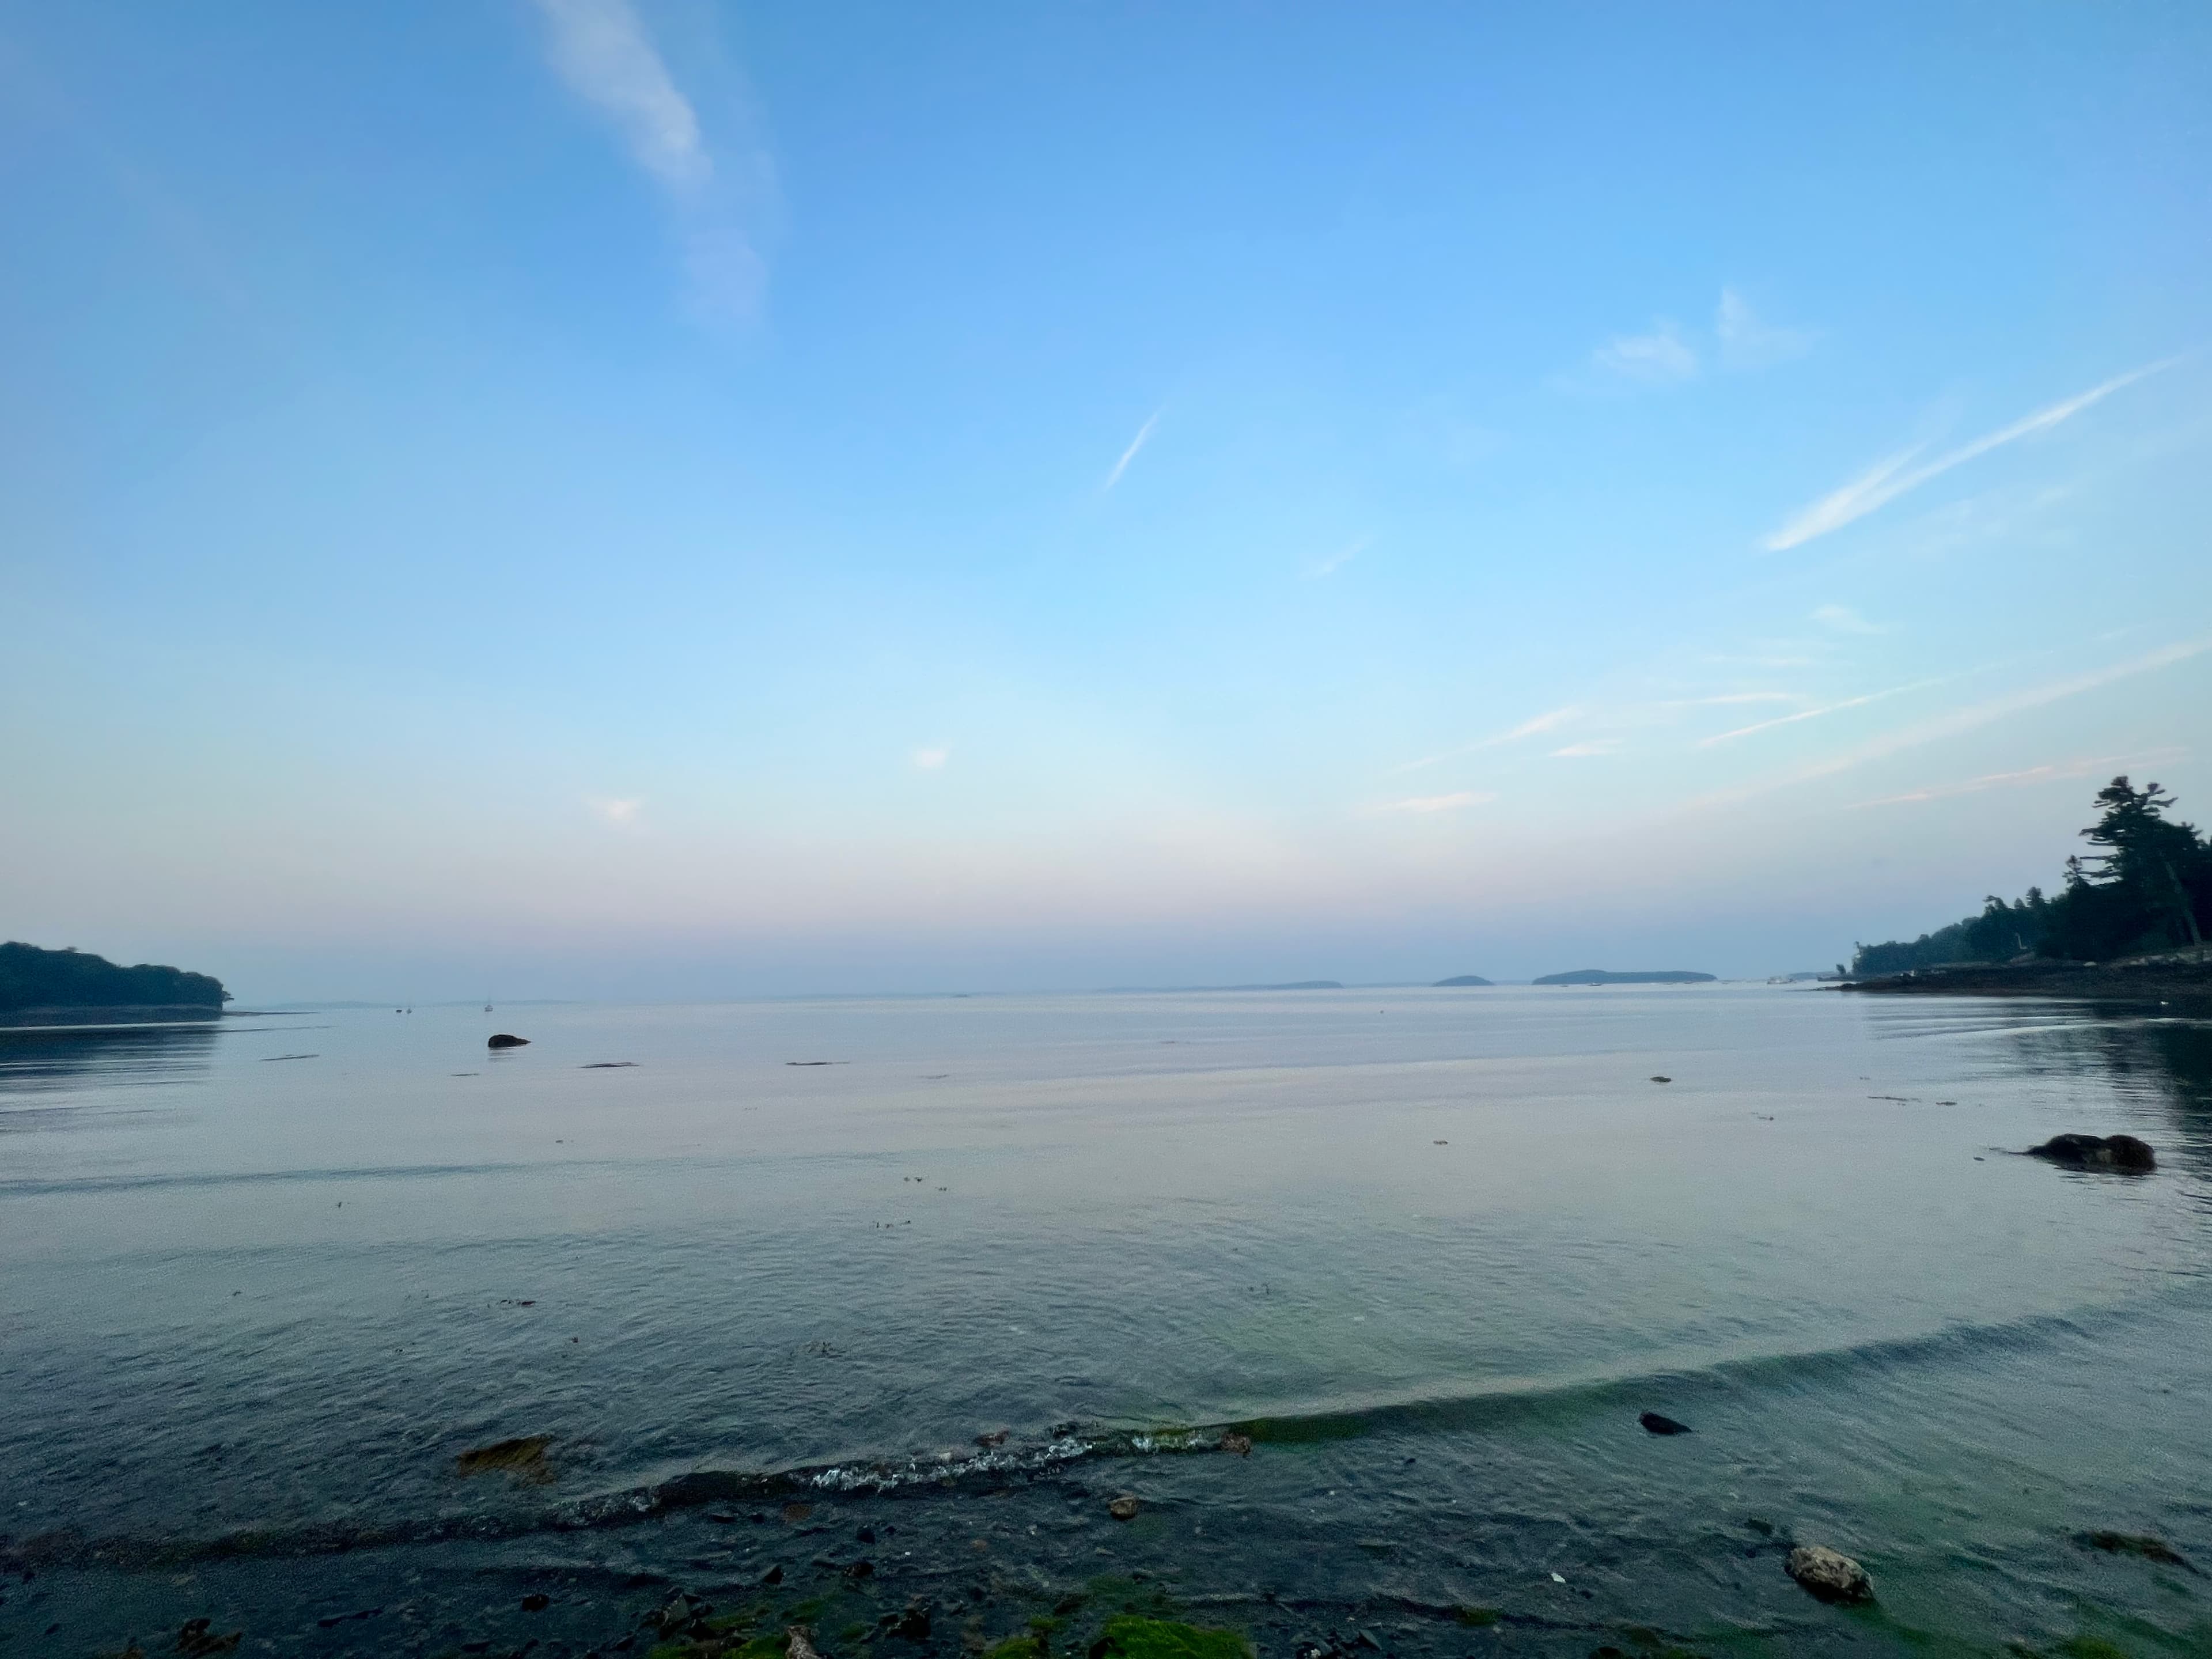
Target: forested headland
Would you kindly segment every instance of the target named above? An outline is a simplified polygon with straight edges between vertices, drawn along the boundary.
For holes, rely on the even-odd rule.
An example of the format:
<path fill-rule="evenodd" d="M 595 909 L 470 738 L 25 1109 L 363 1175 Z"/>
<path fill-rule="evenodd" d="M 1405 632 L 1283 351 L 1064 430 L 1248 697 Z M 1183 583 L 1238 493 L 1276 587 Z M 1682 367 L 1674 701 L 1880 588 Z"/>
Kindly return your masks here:
<path fill-rule="evenodd" d="M 2025 961 L 2094 963 L 2202 945 L 2212 919 L 2212 845 L 2193 825 L 2169 816 L 2176 799 L 2154 781 L 2138 790 L 2122 775 L 2096 795 L 2097 820 L 2079 832 L 2093 850 L 2066 859 L 2062 887 L 2050 896 L 2035 886 L 2013 901 L 1987 896 L 1983 911 L 1911 940 L 1856 945 L 1850 972 L 1856 978 L 1896 974 L 1948 964 L 1983 964 Z"/>
<path fill-rule="evenodd" d="M 206 975 L 148 963 L 126 968 L 73 948 L 46 949 L 20 942 L 0 943 L 0 1011 L 41 1008 L 201 1007 L 217 1012 L 229 996 L 219 980 Z"/>

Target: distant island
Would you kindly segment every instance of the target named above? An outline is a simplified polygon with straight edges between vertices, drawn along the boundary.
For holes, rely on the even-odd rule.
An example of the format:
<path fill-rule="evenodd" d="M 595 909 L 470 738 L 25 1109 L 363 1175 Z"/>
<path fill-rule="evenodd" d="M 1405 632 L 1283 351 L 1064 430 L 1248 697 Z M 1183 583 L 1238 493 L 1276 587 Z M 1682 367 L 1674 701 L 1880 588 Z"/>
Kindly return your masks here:
<path fill-rule="evenodd" d="M 2061 891 L 2049 897 L 2037 886 L 2011 902 L 1993 894 L 1985 897 L 1982 912 L 1910 940 L 1857 945 L 1847 975 L 1857 989 L 2028 990 L 2045 994 L 2087 994 L 2100 990 L 2130 990 L 2148 994 L 2212 989 L 2212 951 L 2206 948 L 2203 928 L 2212 921 L 2212 843 L 2192 825 L 2166 816 L 2177 801 L 2154 781 L 2138 790 L 2124 774 L 2096 793 L 2097 821 L 2078 832 L 2094 851 L 2066 858 Z"/>
<path fill-rule="evenodd" d="M 1445 979 L 1434 983 L 1437 988 L 1491 987 L 1494 982 L 1482 976 L 1474 975 L 1465 975 Z"/>
<path fill-rule="evenodd" d="M 1707 973 L 1683 970 L 1655 970 L 1621 972 L 1589 969 L 1539 977 L 1531 982 L 1539 986 L 1581 986 L 1634 984 L 1682 984 L 1715 982 L 1717 976 Z"/>
<path fill-rule="evenodd" d="M 171 967 L 143 964 L 126 968 L 71 947 L 55 950 L 14 941 L 0 944 L 0 1012 L 39 1008 L 203 1008 L 216 1013 L 230 995 L 216 978 Z"/>

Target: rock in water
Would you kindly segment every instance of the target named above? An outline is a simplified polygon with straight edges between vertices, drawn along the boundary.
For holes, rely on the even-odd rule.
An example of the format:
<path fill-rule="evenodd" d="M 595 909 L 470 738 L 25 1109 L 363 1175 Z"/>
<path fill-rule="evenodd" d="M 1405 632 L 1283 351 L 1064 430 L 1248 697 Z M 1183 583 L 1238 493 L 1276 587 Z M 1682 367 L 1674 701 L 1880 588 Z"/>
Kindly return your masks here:
<path fill-rule="evenodd" d="M 891 1633 L 907 1640 L 927 1641 L 932 1633 L 933 1605 L 924 1598 L 918 1596 L 910 1600 L 903 1612 L 896 1616 L 891 1626 Z"/>
<path fill-rule="evenodd" d="M 822 1659 L 811 1639 L 811 1633 L 805 1626 L 794 1626 L 788 1627 L 787 1633 L 788 1640 L 787 1659 Z"/>
<path fill-rule="evenodd" d="M 456 1472 L 465 1476 L 495 1472 L 507 1472 L 520 1480 L 533 1484 L 550 1484 L 556 1477 L 544 1453 L 552 1442 L 551 1437 L 535 1436 L 509 1439 L 460 1453 L 455 1459 Z"/>
<path fill-rule="evenodd" d="M 1109 1515 L 1119 1522 L 1133 1520 L 1139 1511 L 1139 1501 L 1134 1495 L 1122 1494 L 1111 1498 L 1108 1505 Z"/>
<path fill-rule="evenodd" d="M 1870 1577 L 1858 1563 L 1834 1550 L 1815 1545 L 1794 1547 L 1787 1559 L 1785 1569 L 1790 1577 L 1815 1598 L 1828 1602 L 1860 1602 L 1873 1599 Z"/>
<path fill-rule="evenodd" d="M 1648 1411 L 1642 1413 L 1638 1419 L 1642 1427 L 1652 1435 L 1670 1436 L 1693 1432 L 1688 1425 L 1656 1413 Z"/>
<path fill-rule="evenodd" d="M 2152 1535 L 2120 1534 L 2113 1531 L 2097 1531 L 2080 1535 L 2077 1541 L 2108 1553 L 2134 1555 L 2153 1562 L 2179 1567 L 2193 1573 L 2198 1571 L 2169 1545 Z"/>
<path fill-rule="evenodd" d="M 212 1632 L 210 1618 L 200 1617 L 187 1621 L 180 1629 L 176 1640 L 175 1650 L 188 1659 L 213 1659 L 213 1656 L 232 1653 L 237 1650 L 242 1638 L 242 1630 L 219 1636 Z"/>
<path fill-rule="evenodd" d="M 2156 1169 L 2154 1149 L 2138 1138 L 2123 1134 L 2106 1137 L 2074 1133 L 2057 1135 L 2042 1145 L 2030 1149 L 2027 1154 L 2076 1169 L 2110 1169 L 2130 1172 L 2150 1172 Z"/>
<path fill-rule="evenodd" d="M 528 1045 L 529 1040 L 509 1034 L 501 1033 L 490 1036 L 487 1045 L 489 1048 L 500 1049 Z"/>

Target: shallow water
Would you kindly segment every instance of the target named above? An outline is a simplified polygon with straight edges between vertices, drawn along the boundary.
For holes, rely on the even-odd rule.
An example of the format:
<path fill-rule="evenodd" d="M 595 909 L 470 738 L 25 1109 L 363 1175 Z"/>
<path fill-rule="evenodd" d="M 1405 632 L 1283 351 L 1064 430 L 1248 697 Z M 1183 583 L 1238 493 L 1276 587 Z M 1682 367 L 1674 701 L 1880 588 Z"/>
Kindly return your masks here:
<path fill-rule="evenodd" d="M 2212 1648 L 2212 1579 L 2077 1541 L 2099 1529 L 2149 1535 L 2212 1567 L 2212 1029 L 2147 1010 L 1719 987 L 1020 997 L 233 1016 L 218 1030 L 0 1036 L 0 1528 L 19 1578 L 0 1602 L 0 1637 L 86 1652 L 206 1613 L 283 1650 L 437 1651 L 465 1640 L 594 1646 L 678 1582 L 726 1595 L 777 1562 L 865 1610 L 921 1590 L 975 1609 L 931 1638 L 953 1651 L 971 1617 L 989 1638 L 1102 1574 L 1250 1631 L 1267 1658 L 1336 1633 L 1392 1651 L 1847 1649 L 1989 1651 L 2094 1638 L 2143 1654 Z M 2155 1176 L 2077 1176 L 2007 1153 L 2065 1129 L 2137 1133 L 2159 1149 Z M 1874 1609 L 1821 1608 L 1780 1573 L 1790 1538 L 1842 1547 L 1875 1574 Z M 457 1474 L 457 1453 L 513 1436 L 550 1436 L 548 1480 Z M 846 1659 L 875 1639 L 822 1615 L 824 1653 Z M 1635 1421 L 1648 1408 L 1690 1422 L 1692 1436 L 1652 1438 Z M 1212 1446 L 1231 1425 L 1258 1440 L 1249 1458 L 1171 1449 Z M 543 1581 L 556 1605 L 526 1615 L 507 1589 Z M 1146 1500 L 1127 1527 L 1103 1518 L 1105 1493 Z M 528 1035 L 529 1048 L 487 1054 L 491 1030 Z"/>

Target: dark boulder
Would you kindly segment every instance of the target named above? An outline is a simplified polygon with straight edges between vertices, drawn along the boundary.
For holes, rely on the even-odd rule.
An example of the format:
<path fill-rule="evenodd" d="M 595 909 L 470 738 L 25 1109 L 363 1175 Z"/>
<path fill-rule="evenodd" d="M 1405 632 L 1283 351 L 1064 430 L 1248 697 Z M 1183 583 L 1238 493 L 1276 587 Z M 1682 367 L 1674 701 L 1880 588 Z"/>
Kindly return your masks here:
<path fill-rule="evenodd" d="M 879 1627 L 885 1629 L 891 1634 L 908 1641 L 925 1642 L 931 1637 L 933 1607 L 929 1600 L 918 1596 L 910 1600 L 902 1613 L 884 1614 L 878 1622 Z"/>
<path fill-rule="evenodd" d="M 1658 1436 L 1673 1436 L 1692 1432 L 1689 1426 L 1657 1413 L 1646 1411 L 1640 1415 L 1639 1421 L 1642 1427 L 1649 1433 Z"/>
<path fill-rule="evenodd" d="M 508 1034 L 501 1033 L 491 1036 L 489 1039 L 487 1046 L 492 1049 L 501 1049 L 528 1045 L 529 1040 Z"/>
<path fill-rule="evenodd" d="M 2124 1134 L 2105 1137 L 2067 1133 L 2029 1150 L 2027 1155 L 2045 1159 L 2071 1169 L 2104 1169 L 2141 1174 L 2156 1170 L 2154 1148 L 2138 1139 Z"/>

